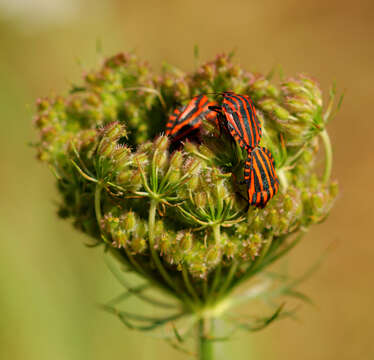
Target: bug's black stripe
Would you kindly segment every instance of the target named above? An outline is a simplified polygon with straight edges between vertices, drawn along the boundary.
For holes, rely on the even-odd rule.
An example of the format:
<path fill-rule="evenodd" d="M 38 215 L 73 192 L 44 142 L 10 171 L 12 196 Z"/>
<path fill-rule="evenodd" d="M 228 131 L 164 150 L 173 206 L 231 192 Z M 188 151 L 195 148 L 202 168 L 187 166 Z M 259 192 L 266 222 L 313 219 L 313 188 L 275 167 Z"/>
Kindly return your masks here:
<path fill-rule="evenodd" d="M 232 97 L 234 93 L 225 93 L 223 94 L 224 100 L 225 101 L 229 102 L 232 106 L 232 111 L 239 111 L 238 105 L 236 101 L 231 98 Z"/>
<path fill-rule="evenodd" d="M 270 180 L 270 184 L 269 184 L 265 173 L 264 181 L 264 190 L 269 190 L 269 187 L 273 188 L 274 186 L 274 176 L 273 176 L 270 168 L 269 167 L 267 159 L 265 157 L 267 156 L 265 152 L 264 152 L 261 147 L 258 152 L 259 157 L 262 159 L 263 165 L 265 167 L 264 172 L 265 170 Z"/>
<path fill-rule="evenodd" d="M 275 172 L 275 162 L 273 157 L 271 153 L 268 149 L 264 148 L 262 148 L 267 156 L 270 162 L 271 166 L 271 173 L 272 177 L 276 179 L 277 181 L 277 176 Z"/>
<path fill-rule="evenodd" d="M 170 129 L 174 127 L 177 121 L 177 119 L 180 113 L 181 113 L 180 108 L 178 108 L 173 111 L 173 113 L 169 116 L 169 120 L 166 125 L 167 129 Z"/>
<path fill-rule="evenodd" d="M 239 111 L 243 119 L 243 121 L 248 138 L 249 146 L 254 147 L 257 145 L 256 138 L 255 140 L 256 135 L 254 126 L 256 126 L 253 119 L 253 113 L 251 108 L 245 97 L 237 94 L 232 94 L 231 96 L 236 99 L 239 105 Z"/>
<path fill-rule="evenodd" d="M 238 107 L 235 101 L 236 100 L 230 99 L 232 98 L 225 97 L 225 102 L 226 100 L 230 104 L 224 103 L 223 102 L 223 106 L 227 112 L 229 112 L 232 116 L 235 122 L 236 126 L 239 131 L 239 134 L 238 134 L 242 139 L 244 134 L 243 132 L 244 130 L 241 124 L 240 119 L 238 113 L 239 112 Z M 230 103 L 232 106 L 231 108 Z"/>
<path fill-rule="evenodd" d="M 274 160 L 270 151 L 262 147 L 261 148 L 257 147 L 250 152 L 245 163 L 244 171 L 245 179 L 249 171 L 250 181 L 247 182 L 248 186 L 248 200 L 251 205 L 261 208 L 265 207 L 268 201 L 278 192 L 279 186 L 279 181 L 276 175 L 274 165 L 273 167 Z M 251 157 L 251 164 L 248 163 Z"/>
<path fill-rule="evenodd" d="M 266 170 L 262 164 L 260 158 L 260 149 L 256 148 L 252 153 L 255 161 L 260 173 L 260 177 L 259 181 L 260 183 L 260 187 L 262 184 L 262 188 L 260 188 L 260 191 L 267 190 L 269 189 L 269 184 L 267 179 Z"/>
<path fill-rule="evenodd" d="M 245 131 L 247 135 L 248 139 L 248 144 L 246 144 L 254 148 L 254 142 L 253 131 L 250 124 L 251 119 L 247 116 L 251 117 L 250 110 L 249 108 L 248 114 L 245 107 L 245 104 L 241 96 L 234 94 L 231 96 L 238 101 L 237 102 L 239 107 L 239 112 L 241 116 L 243 121 L 244 127 L 243 131 Z"/>
<path fill-rule="evenodd" d="M 195 127 L 186 126 L 179 130 L 177 134 L 173 137 L 174 141 L 177 141 L 184 138 L 188 136 L 189 137 L 197 135 L 199 132 L 199 126 L 201 125 L 199 125 Z"/>
<path fill-rule="evenodd" d="M 191 111 L 186 114 L 180 119 L 179 118 L 179 123 L 180 123 L 191 117 L 201 109 L 205 104 L 201 105 L 200 106 L 201 99 L 205 96 L 203 95 L 199 95 L 196 99 L 194 103 L 194 106 L 191 110 Z M 182 112 L 182 114 L 185 109 L 187 108 L 185 106 L 184 109 Z"/>
<path fill-rule="evenodd" d="M 261 179 L 261 171 L 259 168 L 260 174 L 258 174 L 255 168 L 255 163 L 257 164 L 258 162 L 255 154 L 252 154 L 252 161 L 253 163 L 251 167 L 252 171 L 252 175 L 254 178 L 254 186 L 255 192 L 259 192 L 262 191 L 261 184 L 262 184 Z"/>
<path fill-rule="evenodd" d="M 260 192 L 259 195 L 260 193 L 260 198 L 258 202 L 258 206 L 261 207 L 263 207 L 264 203 L 264 192 Z"/>
<path fill-rule="evenodd" d="M 256 114 L 256 112 L 253 104 L 251 100 L 248 96 L 242 96 L 243 100 L 245 101 L 246 105 L 250 112 L 251 120 L 251 124 L 253 128 L 253 129 L 257 129 L 259 139 L 256 139 L 256 143 L 255 146 L 257 146 L 258 142 L 259 142 L 262 135 L 262 131 L 260 122 Z M 254 131 L 254 137 L 256 133 Z"/>
<path fill-rule="evenodd" d="M 201 120 L 198 118 L 196 118 L 194 119 L 183 126 L 175 133 L 171 135 L 176 139 L 174 140 L 176 140 L 183 137 L 188 135 L 188 133 L 196 129 L 200 126 Z"/>
<path fill-rule="evenodd" d="M 256 191 L 253 195 L 252 202 L 251 200 L 251 205 L 255 205 L 257 201 L 257 198 L 258 194 Z"/>

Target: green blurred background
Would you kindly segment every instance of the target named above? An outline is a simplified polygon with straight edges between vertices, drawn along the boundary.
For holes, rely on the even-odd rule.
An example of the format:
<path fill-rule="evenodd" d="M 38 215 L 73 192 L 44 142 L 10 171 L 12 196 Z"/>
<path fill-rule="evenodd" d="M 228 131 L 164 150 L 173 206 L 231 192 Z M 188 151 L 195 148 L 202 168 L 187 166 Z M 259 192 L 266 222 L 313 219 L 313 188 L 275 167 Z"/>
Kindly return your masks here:
<path fill-rule="evenodd" d="M 374 34 L 374 1 L 353 1 L 321 0 L 303 2 L 298 0 L 228 1 L 188 1 L 0 0 L 0 143 L 1 165 L 0 188 L 0 359 L 128 359 L 187 358 L 157 339 L 125 329 L 117 319 L 99 310 L 96 306 L 119 292 L 120 288 L 106 267 L 101 250 L 89 250 L 83 246 L 85 236 L 74 231 L 69 224 L 58 219 L 55 214 L 57 197 L 52 176 L 46 167 L 37 162 L 28 143 L 36 139 L 32 126 L 35 98 L 55 92 L 65 94 L 71 82 L 79 82 L 83 70 L 97 66 L 103 57 L 96 50 L 97 38 L 102 42 L 105 56 L 121 51 L 135 50 L 140 57 L 148 60 L 157 72 L 163 60 L 186 70 L 194 69 L 193 46 L 199 45 L 201 62 L 213 58 L 217 52 L 236 50 L 236 60 L 246 68 L 266 73 L 275 65 L 282 65 L 285 76 L 305 72 L 317 78 L 326 94 L 332 81 L 336 80 L 339 89 L 346 89 L 346 97 L 339 115 L 329 128 L 334 146 L 334 176 L 341 184 L 341 195 L 327 222 L 312 229 L 306 239 L 289 257 L 289 265 L 295 273 L 301 272 L 333 242 L 337 245 L 319 271 L 301 287 L 315 300 L 316 308 L 304 306 L 299 310 L 300 321 L 284 320 L 257 334 L 239 336 L 222 347 L 216 359 L 329 359 L 373 359 L 374 247 L 372 228 L 374 224 L 373 163 Z"/>

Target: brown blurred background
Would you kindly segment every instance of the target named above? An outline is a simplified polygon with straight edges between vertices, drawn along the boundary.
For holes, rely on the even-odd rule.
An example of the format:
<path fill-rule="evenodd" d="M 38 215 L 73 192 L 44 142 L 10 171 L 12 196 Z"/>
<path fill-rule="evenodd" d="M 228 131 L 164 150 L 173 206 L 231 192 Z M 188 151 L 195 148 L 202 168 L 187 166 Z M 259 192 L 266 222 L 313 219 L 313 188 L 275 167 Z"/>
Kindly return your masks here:
<path fill-rule="evenodd" d="M 49 170 L 35 161 L 33 151 L 27 143 L 36 139 L 31 122 L 36 97 L 54 92 L 66 92 L 71 81 L 78 82 L 83 70 L 97 65 L 101 58 L 96 49 L 97 38 L 103 45 L 103 55 L 110 55 L 120 51 L 134 50 L 158 71 L 163 60 L 186 70 L 194 68 L 193 47 L 199 45 L 201 62 L 210 59 L 218 52 L 236 50 L 236 60 L 246 68 L 266 73 L 275 65 L 281 65 L 287 76 L 305 72 L 317 78 L 326 94 L 334 79 L 339 90 L 347 90 L 341 111 L 329 128 L 334 148 L 334 175 L 341 185 L 341 195 L 327 222 L 313 228 L 305 240 L 289 257 L 289 265 L 295 273 L 301 272 L 333 242 L 338 243 L 321 268 L 302 288 L 317 304 L 316 308 L 304 306 L 299 310 L 300 321 L 284 320 L 257 334 L 244 334 L 222 347 L 217 359 L 285 359 L 324 360 L 373 359 L 374 245 L 372 230 L 374 225 L 373 165 L 374 123 L 372 119 L 374 91 L 374 1 L 353 1 L 321 0 L 302 2 L 297 0 L 229 1 L 169 1 L 0 0 L 0 172 L 0 359 L 54 359 L 187 359 L 162 341 L 124 328 L 117 320 L 95 307 L 121 290 L 105 266 L 100 250 L 87 250 L 83 245 L 86 236 L 75 232 L 69 224 L 57 219 L 55 212 L 56 193 Z"/>

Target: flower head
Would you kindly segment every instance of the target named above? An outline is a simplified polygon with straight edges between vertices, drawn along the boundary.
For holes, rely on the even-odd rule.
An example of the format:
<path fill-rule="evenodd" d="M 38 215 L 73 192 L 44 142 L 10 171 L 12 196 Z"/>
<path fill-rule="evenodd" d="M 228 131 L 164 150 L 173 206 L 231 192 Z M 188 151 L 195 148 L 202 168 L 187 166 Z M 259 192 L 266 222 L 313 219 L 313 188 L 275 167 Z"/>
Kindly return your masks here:
<path fill-rule="evenodd" d="M 53 167 L 61 197 L 60 216 L 71 219 L 76 227 L 90 236 L 96 244 L 102 244 L 134 271 L 175 296 L 192 312 L 219 303 L 238 285 L 276 260 L 289 245 L 293 236 L 326 218 L 337 195 L 337 185 L 329 181 L 332 155 L 327 150 L 325 174 L 321 176 L 316 164 L 321 135 L 323 145 L 328 146 L 325 126 L 331 114 L 331 102 L 324 111 L 321 91 L 316 81 L 304 75 L 284 80 L 278 85 L 261 75 L 248 72 L 233 63 L 230 56 L 221 55 L 189 74 L 167 67 L 159 78 L 152 75 L 148 66 L 131 54 L 120 54 L 108 59 L 100 70 L 86 74 L 82 86 L 72 88 L 68 96 L 38 99 L 35 125 L 39 133 L 39 140 L 36 146 L 38 158 Z M 177 106 L 186 105 L 192 96 L 206 94 L 214 101 L 220 101 L 214 94 L 229 90 L 250 96 L 257 110 L 263 131 L 261 144 L 272 152 L 280 182 L 279 193 L 271 199 L 262 210 L 248 205 L 246 186 L 242 181 L 246 154 L 226 132 L 220 131 L 211 121 L 203 121 L 199 142 L 187 139 L 178 150 L 172 150 L 170 139 L 164 135 L 167 118 Z"/>

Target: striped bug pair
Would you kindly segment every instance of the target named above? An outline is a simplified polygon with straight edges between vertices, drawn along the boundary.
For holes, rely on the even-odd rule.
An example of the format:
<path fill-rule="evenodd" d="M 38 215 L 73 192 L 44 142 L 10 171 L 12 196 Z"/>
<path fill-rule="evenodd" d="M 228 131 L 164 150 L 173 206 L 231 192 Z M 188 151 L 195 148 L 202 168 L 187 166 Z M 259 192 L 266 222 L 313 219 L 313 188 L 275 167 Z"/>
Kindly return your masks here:
<path fill-rule="evenodd" d="M 247 150 L 247 156 L 244 168 L 244 181 L 248 186 L 248 200 L 249 204 L 261 208 L 265 207 L 267 203 L 278 191 L 279 187 L 279 183 L 274 166 L 274 160 L 270 151 L 263 147 L 258 147 L 262 134 L 262 129 L 252 102 L 248 96 L 236 94 L 232 92 L 225 92 L 220 94 L 223 98 L 221 106 L 209 101 L 206 95 L 200 95 L 193 98 L 186 106 L 175 109 L 167 124 L 166 135 L 170 136 L 173 142 L 182 140 L 195 132 L 198 132 L 204 118 L 210 121 L 214 121 L 220 128 L 223 127 L 239 145 L 243 149 Z"/>

